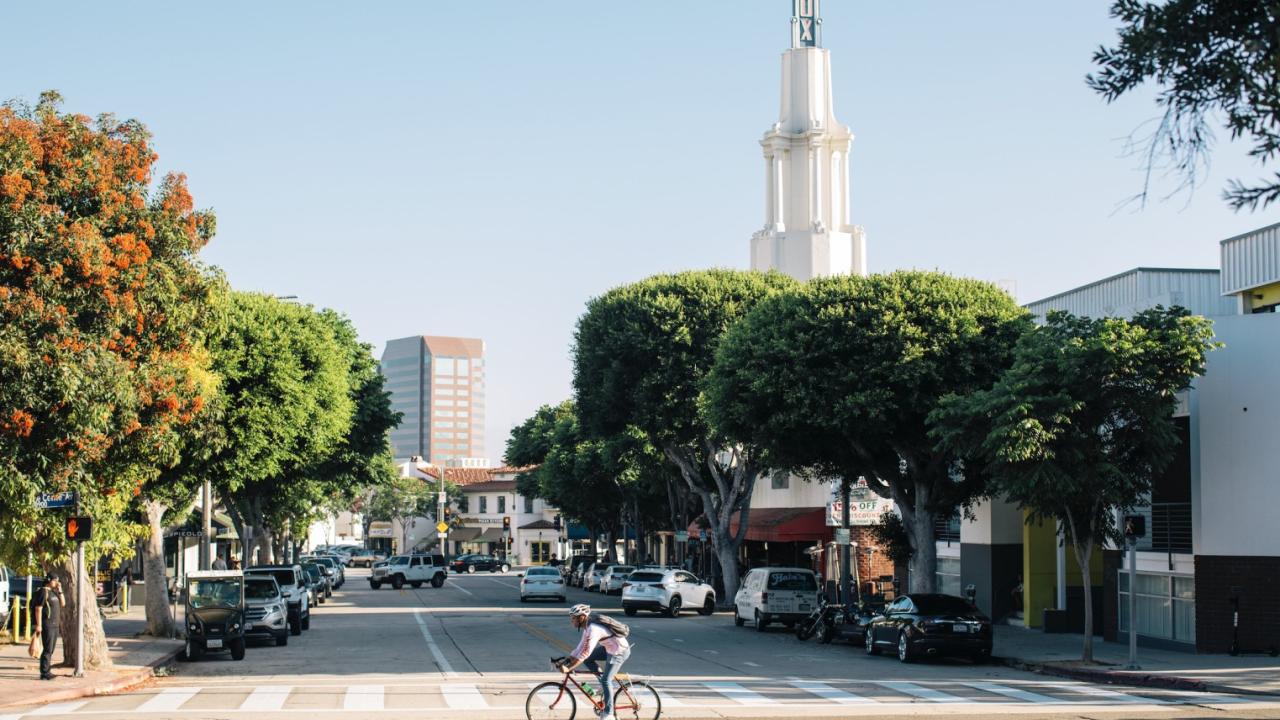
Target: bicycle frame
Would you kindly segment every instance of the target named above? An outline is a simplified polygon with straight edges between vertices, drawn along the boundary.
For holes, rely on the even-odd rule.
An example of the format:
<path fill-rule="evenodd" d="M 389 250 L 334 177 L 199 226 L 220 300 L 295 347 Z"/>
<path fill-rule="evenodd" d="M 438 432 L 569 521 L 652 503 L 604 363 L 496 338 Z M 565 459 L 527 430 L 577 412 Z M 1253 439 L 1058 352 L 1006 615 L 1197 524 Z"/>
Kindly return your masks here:
<path fill-rule="evenodd" d="M 572 684 L 584 698 L 591 699 L 583 685 L 574 677 L 575 673 L 562 673 L 563 677 L 560 687 L 560 693 L 549 707 L 554 708 L 560 701 L 566 692 L 570 692 L 568 685 Z M 615 704 L 614 708 L 615 712 L 619 710 L 633 710 L 640 709 L 638 703 L 631 693 L 629 681 L 617 680 L 626 700 L 625 704 Z M 598 699 L 592 699 L 593 708 L 597 711 L 604 709 L 604 696 Z M 601 679 L 599 674 L 588 671 L 587 674 L 598 681 Z"/>

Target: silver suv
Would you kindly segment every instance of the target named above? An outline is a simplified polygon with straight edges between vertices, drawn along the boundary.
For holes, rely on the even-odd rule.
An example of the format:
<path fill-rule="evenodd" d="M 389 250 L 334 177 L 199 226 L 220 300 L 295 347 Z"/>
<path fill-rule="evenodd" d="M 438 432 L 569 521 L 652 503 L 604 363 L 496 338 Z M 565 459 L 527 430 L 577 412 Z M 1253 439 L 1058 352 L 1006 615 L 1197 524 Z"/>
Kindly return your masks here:
<path fill-rule="evenodd" d="M 287 645 L 290 630 L 288 620 L 288 604 L 275 578 L 271 576 L 250 573 L 245 578 L 245 634 L 246 638 L 273 639 L 278 647 Z"/>
<path fill-rule="evenodd" d="M 435 588 L 443 587 L 448 571 L 443 556 L 413 554 L 415 555 L 400 555 L 390 558 L 386 564 L 374 567 L 369 580 L 372 589 L 379 589 L 383 583 L 389 583 L 394 589 L 399 589 L 406 583 L 417 589 L 428 582 Z"/>
<path fill-rule="evenodd" d="M 287 619 L 291 635 L 299 635 L 310 626 L 310 611 L 311 607 L 309 599 L 310 592 L 300 565 L 287 565 L 255 566 L 248 569 L 245 573 L 246 577 L 254 575 L 266 575 L 275 578 L 281 592 L 285 598 L 287 606 Z"/>

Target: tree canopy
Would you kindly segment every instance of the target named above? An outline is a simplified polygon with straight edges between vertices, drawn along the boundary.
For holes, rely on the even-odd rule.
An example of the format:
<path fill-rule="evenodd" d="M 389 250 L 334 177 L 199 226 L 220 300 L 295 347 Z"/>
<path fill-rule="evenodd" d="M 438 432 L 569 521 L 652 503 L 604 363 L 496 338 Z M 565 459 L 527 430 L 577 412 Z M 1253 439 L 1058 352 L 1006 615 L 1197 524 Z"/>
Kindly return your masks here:
<path fill-rule="evenodd" d="M 862 277 L 819 278 L 793 291 L 765 298 L 729 331 L 715 353 L 715 365 L 706 381 L 705 409 L 713 424 L 732 439 L 760 449 L 767 464 L 815 477 L 856 479 L 861 475 L 876 494 L 894 500 L 913 545 L 911 584 L 915 591 L 931 591 L 935 581 L 934 518 L 967 502 L 981 490 L 981 477 L 956 472 L 959 456 L 937 448 L 929 436 L 928 415 L 944 397 L 987 388 L 1011 362 L 1014 344 L 1028 326 L 1026 314 L 1009 296 L 991 284 L 929 272 L 912 271 Z"/>
<path fill-rule="evenodd" d="M 1267 0 L 1167 0 L 1159 4 L 1140 0 L 1114 0 L 1110 14 L 1121 22 L 1117 44 L 1099 48 L 1092 57 L 1099 70 L 1086 78 L 1090 88 L 1112 103 L 1150 81 L 1159 86 L 1155 102 L 1164 111 L 1149 134 L 1138 140 L 1133 152 L 1143 156 L 1148 178 L 1138 198 L 1146 200 L 1153 170 L 1166 169 L 1181 177 L 1180 187 L 1193 188 L 1207 165 L 1214 138 L 1213 123 L 1220 114 L 1232 139 L 1244 138 L 1253 143 L 1249 154 L 1265 167 L 1280 155 L 1280 20 L 1280 4 Z M 1271 178 L 1249 183 L 1231 180 L 1223 197 L 1233 209 L 1264 207 L 1280 198 L 1280 171 Z"/>
<path fill-rule="evenodd" d="M 1171 462 L 1178 441 L 1173 421 L 1177 393 L 1203 372 L 1207 352 L 1213 347 L 1210 322 L 1181 308 L 1157 308 L 1138 313 L 1133 319 L 1076 317 L 1063 312 L 1050 312 L 1043 325 L 1024 335 L 1017 344 L 1014 362 L 988 390 L 947 398 L 933 414 L 933 435 L 941 445 L 984 465 L 989 477 L 988 494 L 1006 499 L 1027 510 L 1030 518 L 1061 521 L 1067 543 L 1072 544 L 1087 587 L 1093 546 L 1110 539 L 1120 541 L 1114 513 L 1130 509 L 1149 498 L 1153 477 Z M 1085 596 L 1086 627 L 1091 627 L 1092 605 L 1088 592 Z M 1091 660 L 1092 640 L 1086 633 L 1084 659 Z"/>
<path fill-rule="evenodd" d="M 614 289 L 590 302 L 576 329 L 574 351 L 574 386 L 580 420 L 588 435 L 607 439 L 636 429 L 676 467 L 687 486 L 701 501 L 729 596 L 737 586 L 736 551 L 746 530 L 752 489 L 762 467 L 753 445 L 729 442 L 708 423 L 700 404 L 702 385 L 725 331 L 759 302 L 776 293 L 795 288 L 798 283 L 782 274 L 710 270 L 656 276 Z M 741 516 L 737 535 L 729 531 L 732 516 Z"/>

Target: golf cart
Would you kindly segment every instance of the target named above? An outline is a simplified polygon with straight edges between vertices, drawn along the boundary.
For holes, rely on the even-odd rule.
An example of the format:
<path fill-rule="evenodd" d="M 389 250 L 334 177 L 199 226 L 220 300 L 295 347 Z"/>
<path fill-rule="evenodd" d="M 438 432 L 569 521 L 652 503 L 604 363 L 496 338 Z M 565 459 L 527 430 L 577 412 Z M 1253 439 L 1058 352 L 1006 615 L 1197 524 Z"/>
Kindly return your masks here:
<path fill-rule="evenodd" d="M 229 650 L 233 660 L 243 660 L 245 653 L 245 626 L 244 576 L 241 571 L 212 570 L 189 572 L 186 576 L 186 591 L 185 614 L 186 642 L 182 657 L 187 660 L 197 660 L 206 652 Z"/>

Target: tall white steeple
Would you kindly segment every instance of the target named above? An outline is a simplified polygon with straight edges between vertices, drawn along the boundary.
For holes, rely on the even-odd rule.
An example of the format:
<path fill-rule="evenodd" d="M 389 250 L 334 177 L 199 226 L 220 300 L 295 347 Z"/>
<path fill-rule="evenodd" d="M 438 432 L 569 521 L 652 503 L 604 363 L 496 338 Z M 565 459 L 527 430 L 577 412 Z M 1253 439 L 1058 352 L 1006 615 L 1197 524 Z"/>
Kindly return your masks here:
<path fill-rule="evenodd" d="M 819 276 L 866 273 L 865 236 L 862 228 L 849 222 L 848 157 L 853 138 L 850 128 L 838 122 L 833 111 L 829 52 L 821 46 L 821 19 L 818 0 L 793 0 L 792 45 L 782 56 L 781 115 L 761 140 L 765 161 L 765 225 L 751 239 L 751 268 L 758 270 L 775 269 L 803 281 Z"/>

